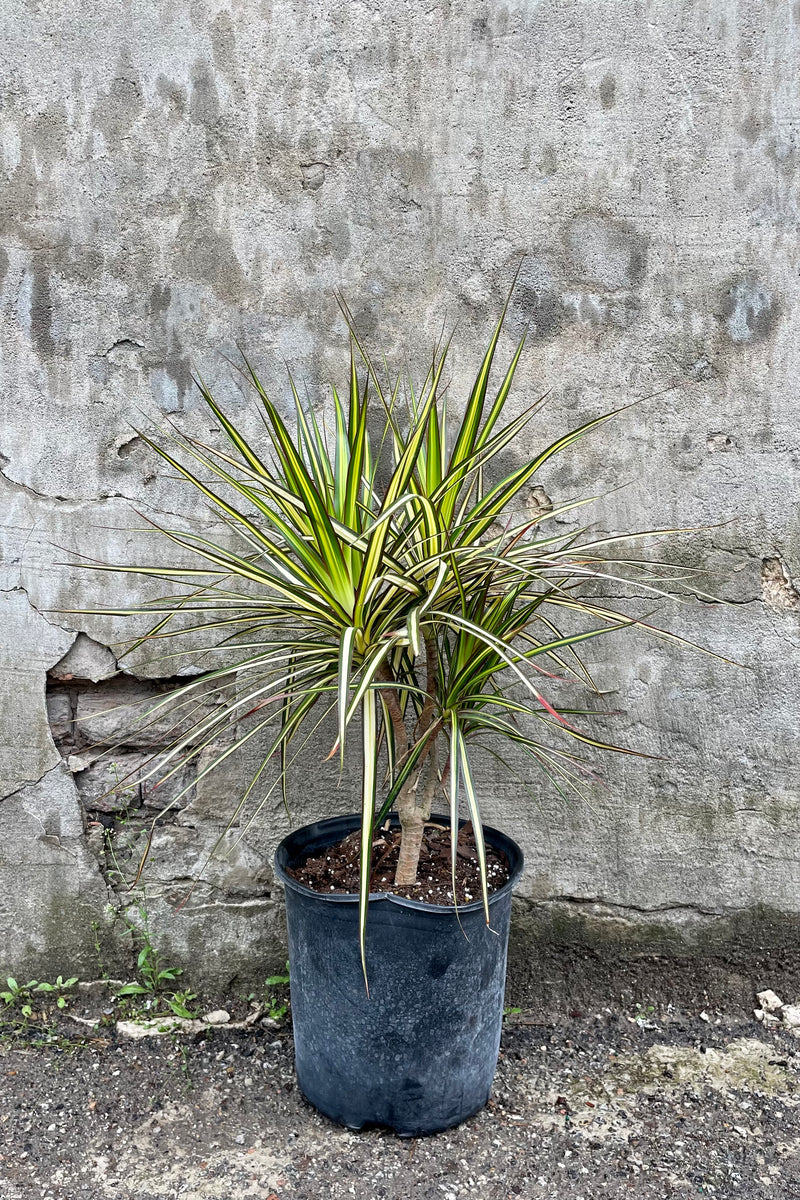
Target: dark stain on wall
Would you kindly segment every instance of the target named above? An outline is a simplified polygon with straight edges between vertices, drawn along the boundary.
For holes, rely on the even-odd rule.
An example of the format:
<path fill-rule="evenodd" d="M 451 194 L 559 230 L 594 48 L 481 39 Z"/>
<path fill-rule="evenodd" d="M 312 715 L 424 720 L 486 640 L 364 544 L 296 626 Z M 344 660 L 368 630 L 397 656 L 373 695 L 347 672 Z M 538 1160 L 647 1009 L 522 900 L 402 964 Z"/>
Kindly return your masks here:
<path fill-rule="evenodd" d="M 156 79 L 156 89 L 158 93 L 171 107 L 177 117 L 184 117 L 187 101 L 186 89 L 181 85 L 161 73 Z"/>
<path fill-rule="evenodd" d="M 230 235 L 214 227 L 210 212 L 198 203 L 188 207 L 173 247 L 173 269 L 177 278 L 189 278 L 211 287 L 218 296 L 236 303 L 241 303 L 246 286 L 242 271 L 233 249 Z"/>
<path fill-rule="evenodd" d="M 543 176 L 548 177 L 555 175 L 558 168 L 558 160 L 556 152 L 553 146 L 549 144 L 544 144 L 539 162 L 539 170 Z"/>
<path fill-rule="evenodd" d="M 31 130 L 37 153 L 37 159 L 40 164 L 51 164 L 64 158 L 67 146 L 68 126 L 67 115 L 63 104 L 51 104 L 43 111 L 37 114 L 31 123 Z"/>
<path fill-rule="evenodd" d="M 213 50 L 215 69 L 235 79 L 236 73 L 236 61 L 235 28 L 230 12 L 222 11 L 212 23 L 210 29 L 210 34 Z"/>
<path fill-rule="evenodd" d="M 528 327 L 528 336 L 533 340 L 547 340 L 558 335 L 564 325 L 565 315 L 560 295 L 544 287 L 538 287 L 522 282 L 516 286 L 513 299 L 514 309 Z"/>
<path fill-rule="evenodd" d="M 205 60 L 198 60 L 193 66 L 191 76 L 192 87 L 189 112 L 191 122 L 210 128 L 217 122 L 220 112 L 219 98 L 211 66 Z"/>
<path fill-rule="evenodd" d="M 173 332 L 170 340 L 168 353 L 164 364 L 166 372 L 176 385 L 181 403 L 192 387 L 193 382 L 191 366 L 184 352 L 177 334 Z"/>
<path fill-rule="evenodd" d="M 730 341 L 737 344 L 765 341 L 773 334 L 780 320 L 781 310 L 780 302 L 758 278 L 752 275 L 731 278 L 723 288 L 720 307 L 722 321 Z"/>
<path fill-rule="evenodd" d="M 643 281 L 646 273 L 647 239 L 627 221 L 600 214 L 587 212 L 580 213 L 569 222 L 564 237 L 571 277 L 577 281 L 606 291 L 627 290 L 638 287 Z"/>
<path fill-rule="evenodd" d="M 156 283 L 151 290 L 149 306 L 151 318 L 155 321 L 159 321 L 167 312 L 171 301 L 171 290 L 168 284 L 164 284 Z"/>
<path fill-rule="evenodd" d="M 756 143 L 763 129 L 763 120 L 760 114 L 754 111 L 748 114 L 741 127 L 741 133 L 747 144 L 751 146 Z"/>
<path fill-rule="evenodd" d="M 93 115 L 94 124 L 103 134 L 109 148 L 113 149 L 129 131 L 144 109 L 144 102 L 139 75 L 131 62 L 130 52 L 126 47 L 120 55 L 115 75 L 106 94 L 99 97 L 95 105 Z"/>
<path fill-rule="evenodd" d="M 599 92 L 601 105 L 604 110 L 608 110 L 614 107 L 616 102 L 616 82 L 615 78 L 611 73 L 607 73 L 603 78 L 600 84 Z"/>
<path fill-rule="evenodd" d="M 35 268 L 33 274 L 30 317 L 31 321 L 31 336 L 39 356 L 44 360 L 49 359 L 53 352 L 52 324 L 53 310 L 49 276 L 46 270 Z"/>

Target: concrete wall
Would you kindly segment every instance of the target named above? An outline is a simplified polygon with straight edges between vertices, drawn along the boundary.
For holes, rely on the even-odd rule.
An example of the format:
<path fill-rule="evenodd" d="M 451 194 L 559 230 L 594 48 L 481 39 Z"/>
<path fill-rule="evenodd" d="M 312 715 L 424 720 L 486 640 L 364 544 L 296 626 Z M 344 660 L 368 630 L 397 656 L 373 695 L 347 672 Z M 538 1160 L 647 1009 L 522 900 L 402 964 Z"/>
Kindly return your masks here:
<path fill-rule="evenodd" d="M 698 601 L 667 607 L 661 621 L 743 663 L 745 671 L 639 638 L 610 640 L 591 659 L 615 709 L 614 736 L 662 758 L 611 762 L 590 807 L 563 803 L 535 778 L 532 797 L 485 769 L 486 816 L 521 838 L 530 864 L 520 904 L 518 957 L 534 936 L 614 938 L 635 946 L 705 945 L 769 910 L 774 930 L 789 929 L 800 909 L 800 774 L 797 727 L 800 423 L 797 195 L 800 5 L 752 0 L 455 2 L 174 0 L 15 2 L 0 13 L 6 67 L 0 82 L 2 280 L 2 706 L 0 713 L 0 972 L 96 973 L 95 939 L 108 966 L 126 958 L 121 910 L 141 919 L 124 883 L 160 797 L 139 789 L 109 812 L 107 774 L 135 764 L 148 748 L 130 738 L 99 766 L 85 747 L 119 733 L 104 709 L 153 695 L 182 665 L 131 656 L 118 674 L 114 647 L 128 632 L 116 622 L 57 611 L 122 601 L 131 584 L 78 569 L 75 554 L 126 563 L 154 555 L 141 513 L 178 527 L 195 503 L 161 468 L 131 427 L 168 418 L 189 433 L 210 433 L 189 376 L 199 370 L 245 423 L 248 401 L 224 358 L 241 343 L 283 403 L 286 359 L 316 404 L 346 368 L 346 333 L 332 293 L 342 288 L 370 344 L 418 372 L 443 321 L 459 322 L 451 391 L 461 396 L 523 251 L 526 256 L 502 351 L 531 323 L 514 409 L 548 389 L 552 399 L 529 435 L 526 450 L 593 413 L 654 393 L 541 479 L 553 499 L 599 493 L 596 518 L 605 529 L 715 524 L 711 530 L 678 538 L 673 554 L 712 571 L 704 585 L 734 601 L 727 609 Z M 228 859 L 214 865 L 180 911 L 192 874 L 225 823 L 241 774 L 194 791 L 179 815 L 158 829 L 145 892 L 152 930 L 169 955 L 212 984 L 245 984 L 279 961 L 282 925 L 268 860 L 288 824 L 277 800 Z M 319 751 L 307 755 L 293 786 L 295 821 L 354 807 Z M 116 828 L 117 861 L 104 849 L 106 827 Z"/>

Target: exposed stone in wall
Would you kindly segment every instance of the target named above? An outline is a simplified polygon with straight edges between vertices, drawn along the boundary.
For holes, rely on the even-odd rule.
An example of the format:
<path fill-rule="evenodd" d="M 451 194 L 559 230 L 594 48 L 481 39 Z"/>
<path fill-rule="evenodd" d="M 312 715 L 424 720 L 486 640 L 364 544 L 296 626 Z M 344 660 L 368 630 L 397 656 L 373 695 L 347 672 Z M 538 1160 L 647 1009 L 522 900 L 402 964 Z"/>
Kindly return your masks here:
<path fill-rule="evenodd" d="M 800 611 L 800 593 L 794 584 L 785 563 L 780 557 L 775 556 L 763 559 L 761 575 L 763 599 L 766 603 L 775 609 L 787 611 Z"/>
<path fill-rule="evenodd" d="M 97 682 L 115 675 L 118 670 L 116 659 L 111 651 L 83 633 L 79 633 L 69 651 L 49 672 L 49 679 L 63 681 L 79 679 Z"/>

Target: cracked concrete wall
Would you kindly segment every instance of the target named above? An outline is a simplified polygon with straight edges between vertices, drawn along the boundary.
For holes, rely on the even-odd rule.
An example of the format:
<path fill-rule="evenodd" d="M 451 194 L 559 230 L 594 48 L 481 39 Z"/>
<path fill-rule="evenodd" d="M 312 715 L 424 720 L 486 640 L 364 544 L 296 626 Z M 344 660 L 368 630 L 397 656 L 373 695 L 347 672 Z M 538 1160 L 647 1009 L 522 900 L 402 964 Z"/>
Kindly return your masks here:
<path fill-rule="evenodd" d="M 535 777 L 528 792 L 484 768 L 486 817 L 519 836 L 529 859 L 518 924 L 525 937 L 614 936 L 638 945 L 691 942 L 766 910 L 791 922 L 800 909 L 800 769 L 797 757 L 799 392 L 796 81 L 800 64 L 800 8 L 787 4 L 622 0 L 598 8 L 578 0 L 414 4 L 145 0 L 136 6 L 7 4 L 0 15 L 6 66 L 0 86 L 2 353 L 2 660 L 0 971 L 91 972 L 96 922 L 108 965 L 125 957 L 119 911 L 138 912 L 102 847 L 105 822 L 126 823 L 120 851 L 134 862 L 149 798 L 136 791 L 137 818 L 102 810 L 102 767 L 84 761 L 65 724 L 81 705 L 100 707 L 120 684 L 146 693 L 182 667 L 130 656 L 120 677 L 111 651 L 128 632 L 111 620 L 61 611 L 124 600 L 129 583 L 81 570 L 74 555 L 128 562 L 153 556 L 141 516 L 196 519 L 192 498 L 161 471 L 132 426 L 166 417 L 204 439 L 211 432 L 190 380 L 199 370 L 245 423 L 254 418 L 226 356 L 242 345 L 279 401 L 287 401 L 286 359 L 316 404 L 345 365 L 346 335 L 332 292 L 342 288 L 367 339 L 397 364 L 420 370 L 443 320 L 459 325 L 451 391 L 461 397 L 522 252 L 526 256 L 502 349 L 530 325 L 514 408 L 547 390 L 551 401 L 528 434 L 529 447 L 603 410 L 651 395 L 542 476 L 549 497 L 600 494 L 597 518 L 605 529 L 713 525 L 678 539 L 675 555 L 711 571 L 706 585 L 734 602 L 726 609 L 698 601 L 669 608 L 662 621 L 745 665 L 745 671 L 639 638 L 609 640 L 591 659 L 615 710 L 614 737 L 661 757 L 608 762 L 591 807 L 562 803 Z M 167 950 L 214 984 L 262 977 L 281 952 L 280 904 L 272 892 L 268 857 L 288 823 L 276 803 L 228 861 L 177 910 L 192 869 L 220 831 L 242 775 L 232 771 L 158 829 L 147 893 L 151 924 Z M 310 754 L 293 784 L 295 820 L 353 807 L 347 789 Z M 44 701 L 49 670 L 52 728 Z"/>

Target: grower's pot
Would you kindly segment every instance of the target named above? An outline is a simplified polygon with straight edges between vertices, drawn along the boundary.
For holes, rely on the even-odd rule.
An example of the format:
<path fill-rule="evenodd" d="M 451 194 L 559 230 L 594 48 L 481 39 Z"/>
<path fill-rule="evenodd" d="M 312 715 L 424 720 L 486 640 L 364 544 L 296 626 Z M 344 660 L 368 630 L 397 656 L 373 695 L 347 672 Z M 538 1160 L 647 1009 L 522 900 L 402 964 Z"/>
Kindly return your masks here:
<path fill-rule="evenodd" d="M 286 870 L 339 841 L 360 826 L 359 816 L 346 816 L 307 825 L 280 842 L 275 855 L 276 872 L 285 887 L 291 973 L 291 1002 L 298 1083 L 305 1097 L 324 1114 L 353 1129 L 373 1124 L 389 1126 L 402 1136 L 416 1136 L 454 1126 L 479 1110 L 488 1100 L 497 1060 L 501 1032 L 511 894 L 523 866 L 523 853 L 515 842 L 498 831 L 483 827 L 487 841 L 508 856 L 510 880 L 489 897 L 491 928 L 487 928 L 481 901 L 460 905 L 457 919 L 453 909 L 386 894 L 370 895 L 366 943 L 369 998 L 366 992 L 359 951 L 357 894 L 318 894 L 289 876 Z M 432 818 L 448 825 L 446 816 Z"/>

